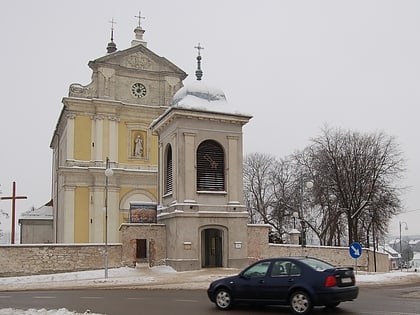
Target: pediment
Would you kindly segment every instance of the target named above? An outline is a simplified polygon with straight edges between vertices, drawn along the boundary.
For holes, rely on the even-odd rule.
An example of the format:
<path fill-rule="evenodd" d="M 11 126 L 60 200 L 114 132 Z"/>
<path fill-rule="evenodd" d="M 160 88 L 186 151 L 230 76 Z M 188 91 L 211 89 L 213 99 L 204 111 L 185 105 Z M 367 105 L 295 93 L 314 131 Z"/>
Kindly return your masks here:
<path fill-rule="evenodd" d="M 187 76 L 185 72 L 167 59 L 156 54 L 146 47 L 142 45 L 137 45 L 130 48 L 112 53 L 89 62 L 89 66 L 94 70 L 100 67 L 118 68 L 122 71 L 126 70 L 145 71 L 149 71 L 153 72 L 155 71 L 173 73 L 177 74 L 184 78 Z"/>

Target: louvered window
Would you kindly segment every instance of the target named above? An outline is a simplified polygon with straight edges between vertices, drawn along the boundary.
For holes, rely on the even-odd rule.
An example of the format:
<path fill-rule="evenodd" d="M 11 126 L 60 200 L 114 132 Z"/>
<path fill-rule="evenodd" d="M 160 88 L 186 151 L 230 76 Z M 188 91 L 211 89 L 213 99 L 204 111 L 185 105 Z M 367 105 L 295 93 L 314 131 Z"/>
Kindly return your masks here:
<path fill-rule="evenodd" d="M 197 191 L 225 191 L 224 160 L 224 152 L 222 147 L 216 142 L 211 140 L 208 140 L 201 143 L 197 151 Z"/>
<path fill-rule="evenodd" d="M 165 166 L 165 187 L 164 185 L 165 194 L 172 192 L 173 187 L 173 183 L 172 166 L 173 165 L 172 160 L 172 149 L 170 145 L 169 144 L 166 151 Z"/>

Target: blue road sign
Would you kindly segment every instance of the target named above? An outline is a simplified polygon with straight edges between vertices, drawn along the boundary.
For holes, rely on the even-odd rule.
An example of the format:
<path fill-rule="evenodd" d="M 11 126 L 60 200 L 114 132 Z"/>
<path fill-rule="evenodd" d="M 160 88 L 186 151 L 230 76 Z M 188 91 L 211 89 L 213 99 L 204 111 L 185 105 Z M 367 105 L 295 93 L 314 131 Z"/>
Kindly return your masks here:
<path fill-rule="evenodd" d="M 362 248 L 359 242 L 354 242 L 350 245 L 349 250 L 349 252 L 351 257 L 356 259 L 360 257 L 362 253 Z"/>

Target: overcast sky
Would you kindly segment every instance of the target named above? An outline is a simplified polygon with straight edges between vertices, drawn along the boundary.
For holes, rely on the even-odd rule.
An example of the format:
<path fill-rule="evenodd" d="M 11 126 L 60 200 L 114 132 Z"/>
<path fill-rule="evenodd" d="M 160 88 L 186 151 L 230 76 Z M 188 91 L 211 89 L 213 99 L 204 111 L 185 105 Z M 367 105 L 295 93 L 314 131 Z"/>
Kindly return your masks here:
<path fill-rule="evenodd" d="M 114 37 L 118 50 L 128 48 L 133 37 L 139 10 L 145 18 L 142 22 L 148 47 L 160 56 L 164 56 L 189 74 L 188 81 L 194 78 L 196 49 L 198 41 L 204 47 L 202 65 L 204 80 L 224 90 L 229 102 L 254 116 L 244 130 L 244 153 L 259 152 L 284 157 L 307 146 L 311 138 L 320 135 L 323 125 L 363 132 L 381 131 L 396 138 L 407 161 L 406 179 L 396 185 L 411 187 L 403 196 L 406 213 L 392 221 L 391 232 L 399 234 L 399 221 L 407 222 L 408 232 L 403 228 L 403 234 L 420 234 L 420 148 L 419 144 L 420 62 L 420 1 L 355 0 L 349 1 L 301 1 L 193 0 L 166 1 L 162 0 L 137 1 L 79 0 L 66 1 L 46 0 L 1 0 L 0 5 L 1 54 L 0 69 L 1 112 L 0 117 L 0 189 L 4 196 L 10 196 L 13 181 L 17 181 L 17 194 L 29 197 L 16 203 L 20 212 L 43 205 L 51 199 L 51 150 L 49 146 L 62 105 L 60 100 L 67 95 L 70 83 L 90 84 L 91 72 L 87 65 L 88 61 L 104 56 L 110 38 L 111 18 L 116 20 Z M 0 209 L 10 213 L 11 202 L 2 200 Z M 1 229 L 6 229 L 10 223 L 0 216 Z"/>

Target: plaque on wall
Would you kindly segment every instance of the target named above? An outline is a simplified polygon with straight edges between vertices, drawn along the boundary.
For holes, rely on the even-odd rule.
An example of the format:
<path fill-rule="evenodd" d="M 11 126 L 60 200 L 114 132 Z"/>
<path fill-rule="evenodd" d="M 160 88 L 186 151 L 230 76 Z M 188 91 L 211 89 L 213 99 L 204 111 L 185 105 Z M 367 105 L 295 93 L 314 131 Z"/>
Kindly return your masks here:
<path fill-rule="evenodd" d="M 155 203 L 141 202 L 130 202 L 130 209 L 129 222 L 132 223 L 156 223 L 157 221 L 157 204 Z"/>

